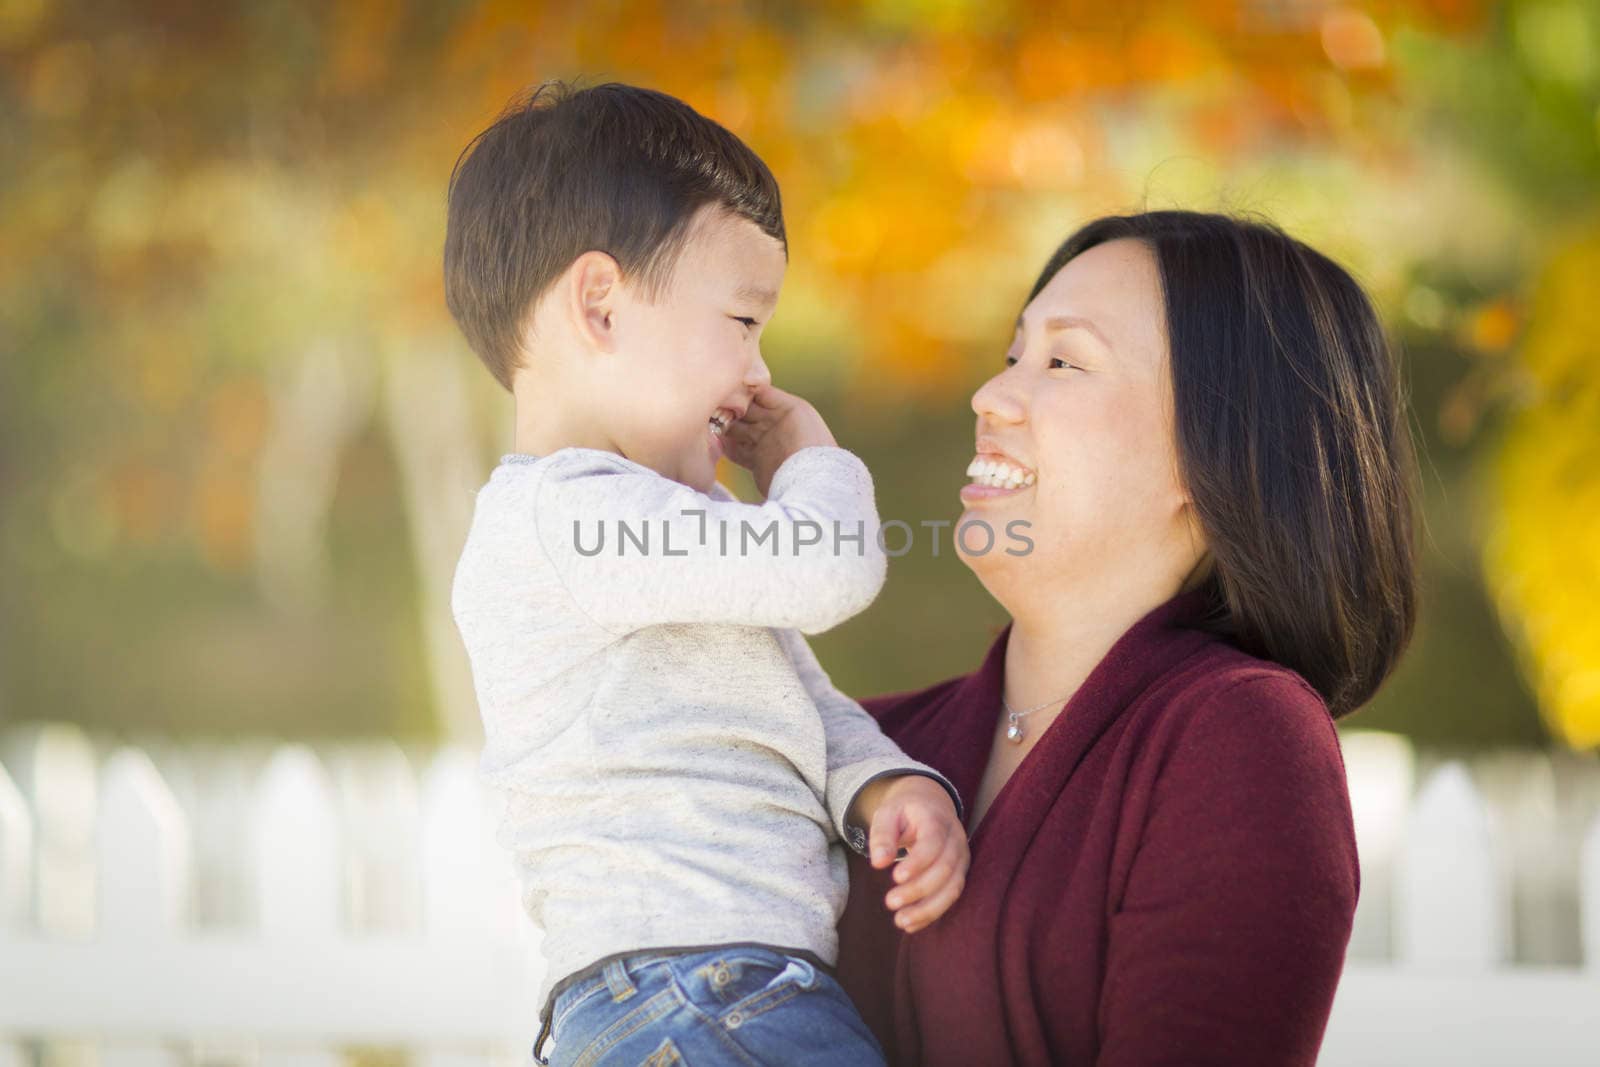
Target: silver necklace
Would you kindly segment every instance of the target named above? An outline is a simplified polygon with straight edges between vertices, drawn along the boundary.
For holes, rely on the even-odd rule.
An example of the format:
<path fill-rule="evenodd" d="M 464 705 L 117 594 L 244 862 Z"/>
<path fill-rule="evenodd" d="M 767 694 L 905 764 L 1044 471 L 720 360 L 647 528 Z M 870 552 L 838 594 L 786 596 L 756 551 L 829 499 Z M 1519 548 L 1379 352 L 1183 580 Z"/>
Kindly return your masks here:
<path fill-rule="evenodd" d="M 1067 698 L 1063 697 L 1020 711 L 1013 709 L 1005 700 L 1002 693 L 1001 699 L 1002 705 L 1008 716 L 1007 739 L 1016 744 L 1020 744 L 1024 737 L 1021 722 L 1022 717 L 1051 706 L 1063 704 Z"/>

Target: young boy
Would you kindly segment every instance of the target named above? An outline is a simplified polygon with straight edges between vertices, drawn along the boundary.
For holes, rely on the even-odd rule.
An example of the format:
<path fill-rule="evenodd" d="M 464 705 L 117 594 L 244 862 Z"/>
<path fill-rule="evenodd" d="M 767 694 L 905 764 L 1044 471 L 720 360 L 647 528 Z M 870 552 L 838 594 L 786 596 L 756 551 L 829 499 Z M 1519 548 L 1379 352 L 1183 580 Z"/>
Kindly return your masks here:
<path fill-rule="evenodd" d="M 668 95 L 616 84 L 575 91 L 553 84 L 511 108 L 467 147 L 451 179 L 444 267 L 448 305 L 472 347 L 516 402 L 515 444 L 482 487 L 453 585 L 452 610 L 470 659 L 487 741 L 479 772 L 507 801 L 499 840 L 516 853 L 527 911 L 544 931 L 545 975 L 535 1060 L 553 1029 L 556 1062 L 882 1064 L 881 1050 L 831 973 L 848 885 L 842 839 L 883 868 L 906 846 L 888 903 L 909 933 L 935 920 L 959 895 L 968 860 L 959 799 L 947 779 L 903 754 L 860 707 L 833 688 L 800 635 L 823 632 L 864 609 L 879 592 L 886 570 L 869 472 L 804 400 L 772 387 L 758 342 L 788 262 L 778 189 L 765 164 L 731 133 Z M 766 503 L 744 505 L 714 481 L 719 455 L 750 469 Z"/>

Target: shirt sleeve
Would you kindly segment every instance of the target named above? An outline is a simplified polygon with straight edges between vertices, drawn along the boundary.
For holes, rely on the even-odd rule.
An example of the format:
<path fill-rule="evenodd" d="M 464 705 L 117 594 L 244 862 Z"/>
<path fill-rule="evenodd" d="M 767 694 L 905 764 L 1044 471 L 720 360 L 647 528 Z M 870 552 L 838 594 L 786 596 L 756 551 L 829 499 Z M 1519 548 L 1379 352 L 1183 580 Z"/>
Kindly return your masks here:
<path fill-rule="evenodd" d="M 670 623 L 722 623 L 797 628 L 807 633 L 822 633 L 866 608 L 879 593 L 888 564 L 878 541 L 878 521 L 870 473 L 858 457 L 839 447 L 812 446 L 793 453 L 775 472 L 764 504 L 744 504 L 717 486 L 710 496 L 626 460 L 596 450 L 575 449 L 551 464 L 536 491 L 533 508 L 539 544 L 570 596 L 594 623 L 618 636 L 647 626 Z"/>
<path fill-rule="evenodd" d="M 949 792 L 959 819 L 964 809 L 955 787 L 938 771 L 907 756 L 895 743 L 883 734 L 876 721 L 861 705 L 836 689 L 802 636 L 793 629 L 773 631 L 795 667 L 799 679 L 820 712 L 825 733 L 827 773 L 825 803 L 835 828 L 847 845 L 862 856 L 868 855 L 867 827 L 847 823 L 846 816 L 859 790 L 880 777 L 919 774 L 933 778 Z"/>
<path fill-rule="evenodd" d="M 1345 773 L 1335 731 L 1321 698 L 1299 679 L 1282 675 L 1257 675 L 1230 685 L 1195 710 L 1153 784 L 1144 827 L 1119 904 L 1112 915 L 1101 1006 L 1101 1067 L 1162 1064 L 1314 1064 L 1344 962 L 1359 886 L 1359 871 Z"/>

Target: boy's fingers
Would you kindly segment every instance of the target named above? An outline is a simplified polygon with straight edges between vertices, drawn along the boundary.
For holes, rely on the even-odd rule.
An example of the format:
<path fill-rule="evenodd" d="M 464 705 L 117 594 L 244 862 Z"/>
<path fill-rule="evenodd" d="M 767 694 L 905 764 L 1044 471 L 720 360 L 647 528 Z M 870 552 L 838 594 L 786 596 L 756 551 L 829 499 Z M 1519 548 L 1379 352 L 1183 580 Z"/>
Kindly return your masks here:
<path fill-rule="evenodd" d="M 942 852 L 949 835 L 942 832 L 943 828 L 936 824 L 925 831 L 918 829 L 910 843 L 911 845 L 907 858 L 898 865 L 894 873 L 895 881 L 903 884 L 915 878 L 937 859 Z M 917 823 L 913 821 L 911 825 L 916 828 Z"/>
<path fill-rule="evenodd" d="M 932 895 L 917 905 L 904 909 L 896 915 L 896 923 L 908 933 L 914 933 L 940 917 L 959 897 L 964 887 L 964 877 L 958 875 L 950 878 Z"/>
<path fill-rule="evenodd" d="M 870 862 L 874 868 L 881 868 L 893 862 L 897 849 L 900 844 L 900 809 L 894 804 L 880 804 L 873 817 L 869 830 L 869 842 Z"/>
<path fill-rule="evenodd" d="M 968 858 L 963 850 L 955 870 L 919 902 L 901 907 L 896 916 L 896 922 L 909 932 L 913 932 L 934 921 L 951 906 L 964 890 L 969 865 Z"/>
<path fill-rule="evenodd" d="M 786 395 L 782 390 L 770 385 L 761 386 L 753 395 L 751 402 L 751 408 L 758 406 L 769 409 L 779 406 Z M 750 412 L 747 408 L 747 417 Z"/>
<path fill-rule="evenodd" d="M 956 842 L 950 841 L 935 862 L 929 865 L 916 877 L 892 889 L 885 897 L 886 906 L 893 910 L 913 904 L 933 893 L 953 876 L 964 873 L 961 851 Z"/>

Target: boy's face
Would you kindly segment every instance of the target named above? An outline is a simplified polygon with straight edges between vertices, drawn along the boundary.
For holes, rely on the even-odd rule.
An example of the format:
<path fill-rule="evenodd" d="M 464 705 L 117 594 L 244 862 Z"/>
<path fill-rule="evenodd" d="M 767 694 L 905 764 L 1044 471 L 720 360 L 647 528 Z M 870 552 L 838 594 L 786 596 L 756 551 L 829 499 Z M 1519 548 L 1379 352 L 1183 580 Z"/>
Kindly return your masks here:
<path fill-rule="evenodd" d="M 669 284 L 654 303 L 646 301 L 634 286 L 621 286 L 616 319 L 618 362 L 626 379 L 612 382 L 608 415 L 613 438 L 623 455 L 704 493 L 713 485 L 722 443 L 713 431 L 712 417 L 720 412 L 730 420 L 743 414 L 754 392 L 771 378 L 758 347 L 762 330 L 773 312 L 786 269 L 785 247 L 748 221 L 711 204 L 691 220 L 689 236 L 674 266 Z"/>

